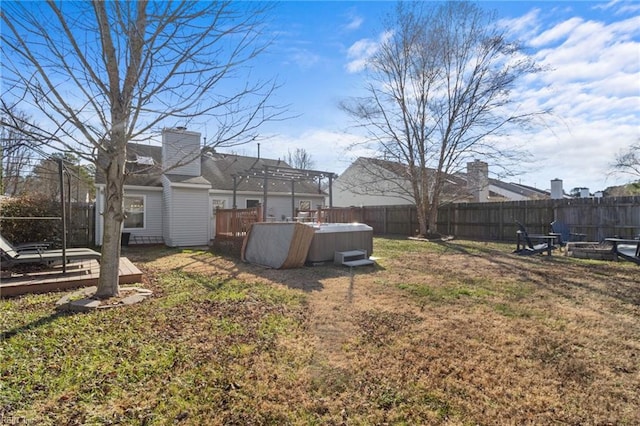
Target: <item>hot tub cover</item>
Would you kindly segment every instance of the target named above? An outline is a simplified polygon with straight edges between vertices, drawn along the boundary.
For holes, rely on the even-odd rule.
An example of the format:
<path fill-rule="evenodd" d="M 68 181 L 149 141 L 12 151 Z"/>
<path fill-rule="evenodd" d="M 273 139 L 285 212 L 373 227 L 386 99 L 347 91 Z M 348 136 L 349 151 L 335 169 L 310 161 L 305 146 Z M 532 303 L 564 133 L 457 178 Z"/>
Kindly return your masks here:
<path fill-rule="evenodd" d="M 282 269 L 302 267 L 306 260 L 309 248 L 315 232 L 312 227 L 299 223 L 254 223 L 247 232 L 242 249 L 242 260 L 251 263 L 278 269 Z"/>

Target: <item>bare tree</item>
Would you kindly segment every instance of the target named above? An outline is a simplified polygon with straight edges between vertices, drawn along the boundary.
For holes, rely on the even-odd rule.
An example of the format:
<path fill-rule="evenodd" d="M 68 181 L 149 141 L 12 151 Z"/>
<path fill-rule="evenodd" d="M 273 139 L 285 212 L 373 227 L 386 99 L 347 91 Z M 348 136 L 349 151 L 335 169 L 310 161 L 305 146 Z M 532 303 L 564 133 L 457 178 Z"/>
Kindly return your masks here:
<path fill-rule="evenodd" d="M 613 165 L 614 172 L 631 175 L 640 179 L 640 141 L 632 144 L 625 150 L 623 150 L 616 155 L 614 164 Z"/>
<path fill-rule="evenodd" d="M 296 148 L 293 154 L 289 149 L 287 157 L 287 162 L 291 167 L 299 169 L 312 169 L 314 165 L 314 162 L 310 154 L 303 148 Z"/>
<path fill-rule="evenodd" d="M 60 200 L 60 192 L 59 161 L 62 160 L 64 174 L 63 177 L 63 182 L 65 190 L 65 199 L 69 202 L 85 202 L 85 200 L 94 194 L 93 185 L 94 176 L 90 166 L 80 164 L 76 156 L 70 153 L 63 153 L 57 152 L 49 156 L 38 161 L 24 180 L 24 192 L 31 194 L 37 194 L 44 199 Z"/>
<path fill-rule="evenodd" d="M 400 180 L 383 185 L 385 191 L 396 191 L 398 196 L 411 198 L 417 206 L 420 235 L 435 230 L 438 206 L 449 176 L 461 171 L 467 162 L 476 158 L 490 159 L 494 162 L 512 160 L 516 150 L 495 144 L 495 137 L 504 134 L 514 126 L 529 123 L 536 114 L 520 110 L 512 104 L 509 93 L 519 79 L 540 70 L 517 44 L 508 41 L 504 34 L 477 5 L 465 2 L 429 3 L 399 2 L 395 11 L 385 24 L 386 32 L 377 52 L 369 59 L 366 69 L 369 78 L 366 83 L 365 96 L 344 101 L 341 106 L 365 131 L 381 158 L 401 165 Z M 385 167 L 376 167 L 380 171 L 371 181 L 382 179 L 390 171 Z"/>
<path fill-rule="evenodd" d="M 21 192 L 25 177 L 29 170 L 28 170 L 32 164 L 31 160 L 34 154 L 33 149 L 38 147 L 42 142 L 35 139 L 29 135 L 29 129 L 35 127 L 29 116 L 25 113 L 16 109 L 17 108 L 6 106 L 7 113 L 2 112 L 2 123 L 11 122 L 11 126 L 2 125 L 0 129 L 0 163 L 1 181 L 0 185 L 1 189 L 0 194 L 15 196 Z"/>
<path fill-rule="evenodd" d="M 97 297 L 106 297 L 118 294 L 118 268 L 121 232 L 124 217 L 123 198 L 127 142 L 147 139 L 161 127 L 207 120 L 217 131 L 206 140 L 210 146 L 233 146 L 256 140 L 258 127 L 266 121 L 280 118 L 283 111 L 269 105 L 270 96 L 277 87 L 273 81 L 252 82 L 249 63 L 269 45 L 260 30 L 269 8 L 254 2 L 126 1 L 58 2 L 50 0 L 45 2 L 8 2 L 2 6 L 2 64 L 5 83 L 3 94 L 38 110 L 47 123 L 38 131 L 50 146 L 73 152 L 83 159 L 92 162 L 105 177 L 104 235 Z"/>

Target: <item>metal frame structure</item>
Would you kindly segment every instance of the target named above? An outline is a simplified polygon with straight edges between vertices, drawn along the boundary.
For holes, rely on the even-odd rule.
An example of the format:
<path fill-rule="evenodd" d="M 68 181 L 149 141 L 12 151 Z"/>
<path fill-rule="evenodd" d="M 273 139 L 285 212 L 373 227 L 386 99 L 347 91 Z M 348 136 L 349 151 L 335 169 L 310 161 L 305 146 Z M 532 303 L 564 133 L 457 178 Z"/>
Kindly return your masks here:
<path fill-rule="evenodd" d="M 319 193 L 321 193 L 320 187 L 322 179 L 327 178 L 329 183 L 329 208 L 333 207 L 332 192 L 332 185 L 335 174 L 331 172 L 313 170 L 299 169 L 287 167 L 265 165 L 261 168 L 255 167 L 232 175 L 233 179 L 233 208 L 237 208 L 236 199 L 236 191 L 238 186 L 244 179 L 253 178 L 263 178 L 263 217 L 267 218 L 268 190 L 268 184 L 269 180 L 287 181 L 291 182 L 291 194 L 292 216 L 295 216 L 295 182 L 312 181 L 317 179 Z"/>

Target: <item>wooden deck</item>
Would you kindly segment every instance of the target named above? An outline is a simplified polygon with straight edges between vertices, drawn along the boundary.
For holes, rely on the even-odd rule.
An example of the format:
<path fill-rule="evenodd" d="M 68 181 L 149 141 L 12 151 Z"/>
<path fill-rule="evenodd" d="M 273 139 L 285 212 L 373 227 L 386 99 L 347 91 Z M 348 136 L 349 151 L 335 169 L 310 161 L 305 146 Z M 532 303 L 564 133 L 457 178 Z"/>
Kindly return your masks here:
<path fill-rule="evenodd" d="M 24 294 L 49 292 L 59 290 L 66 290 L 80 287 L 93 286 L 97 285 L 99 273 L 99 263 L 95 260 L 88 260 L 67 265 L 67 273 L 63 275 L 61 266 L 26 274 L 14 274 L 10 277 L 1 277 L 0 282 L 0 297 L 12 297 Z M 119 284 L 128 284 L 141 282 L 142 273 L 127 257 L 121 257 L 119 268 Z"/>

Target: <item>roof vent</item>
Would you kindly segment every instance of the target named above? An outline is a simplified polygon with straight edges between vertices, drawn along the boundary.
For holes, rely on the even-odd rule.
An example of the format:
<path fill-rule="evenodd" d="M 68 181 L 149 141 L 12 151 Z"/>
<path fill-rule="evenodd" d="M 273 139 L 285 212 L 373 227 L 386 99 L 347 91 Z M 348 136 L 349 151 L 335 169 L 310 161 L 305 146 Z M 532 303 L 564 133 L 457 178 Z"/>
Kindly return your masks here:
<path fill-rule="evenodd" d="M 155 163 L 152 157 L 148 156 L 146 156 L 136 155 L 136 163 L 142 165 L 154 165 Z"/>

